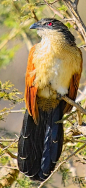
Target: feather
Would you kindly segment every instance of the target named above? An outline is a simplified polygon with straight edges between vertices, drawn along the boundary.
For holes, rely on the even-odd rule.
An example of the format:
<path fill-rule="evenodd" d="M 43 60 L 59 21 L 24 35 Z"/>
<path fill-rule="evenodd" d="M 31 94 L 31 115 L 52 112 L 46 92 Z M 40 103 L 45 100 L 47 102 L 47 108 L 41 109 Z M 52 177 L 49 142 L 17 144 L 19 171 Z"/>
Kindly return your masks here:
<path fill-rule="evenodd" d="M 62 110 L 63 102 L 59 102 L 61 103 L 54 109 L 53 109 L 49 112 L 42 111 L 42 109 L 39 109 L 39 122 L 38 127 L 35 123 L 32 117 L 32 116 L 29 115 L 27 109 L 24 116 L 23 125 L 20 136 L 18 144 L 18 164 L 20 171 L 24 172 L 26 175 L 39 179 L 40 181 L 46 179 L 54 168 L 57 161 L 60 155 L 62 150 L 63 140 L 63 125 L 55 122 L 62 118 Z"/>
<path fill-rule="evenodd" d="M 33 46 L 29 54 L 28 62 L 27 67 L 26 76 L 25 85 L 26 83 L 25 90 L 25 100 L 26 106 L 30 115 L 33 116 L 34 121 L 37 125 L 39 120 L 38 107 L 36 101 L 37 88 L 37 84 L 34 85 L 35 74 L 35 72 L 33 76 L 31 76 L 31 71 L 35 70 L 34 64 L 32 62 L 33 58 L 33 54 L 35 50 L 35 46 Z"/>

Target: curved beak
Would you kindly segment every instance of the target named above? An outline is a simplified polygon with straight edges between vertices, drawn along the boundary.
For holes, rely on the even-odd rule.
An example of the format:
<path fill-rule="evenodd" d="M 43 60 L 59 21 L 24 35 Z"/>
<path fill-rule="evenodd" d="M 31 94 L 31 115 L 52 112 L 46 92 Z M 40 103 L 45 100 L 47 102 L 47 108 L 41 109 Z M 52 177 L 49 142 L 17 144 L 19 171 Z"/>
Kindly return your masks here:
<path fill-rule="evenodd" d="M 41 26 L 38 25 L 38 23 L 35 23 L 31 25 L 30 28 L 31 29 L 37 29 Z"/>

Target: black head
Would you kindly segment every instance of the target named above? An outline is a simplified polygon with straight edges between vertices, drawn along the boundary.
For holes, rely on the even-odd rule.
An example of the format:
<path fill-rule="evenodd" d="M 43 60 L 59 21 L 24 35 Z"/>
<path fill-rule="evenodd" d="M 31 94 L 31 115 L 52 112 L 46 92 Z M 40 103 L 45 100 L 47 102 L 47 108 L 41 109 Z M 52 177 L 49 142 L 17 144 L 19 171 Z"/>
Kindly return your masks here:
<path fill-rule="evenodd" d="M 43 19 L 42 19 L 39 21 L 30 26 L 30 29 L 45 30 L 45 29 L 52 30 L 56 30 L 58 32 L 62 32 L 67 40 L 71 45 L 74 45 L 75 43 L 75 38 L 74 37 L 68 29 L 66 25 L 65 25 L 60 21 L 56 19 L 49 18 L 45 18 Z"/>
<path fill-rule="evenodd" d="M 57 30 L 63 27 L 66 29 L 68 28 L 63 24 L 63 23 L 58 20 L 50 18 L 43 18 L 45 19 L 41 19 L 41 20 L 37 22 L 32 25 L 31 25 L 30 29 L 46 29 Z"/>

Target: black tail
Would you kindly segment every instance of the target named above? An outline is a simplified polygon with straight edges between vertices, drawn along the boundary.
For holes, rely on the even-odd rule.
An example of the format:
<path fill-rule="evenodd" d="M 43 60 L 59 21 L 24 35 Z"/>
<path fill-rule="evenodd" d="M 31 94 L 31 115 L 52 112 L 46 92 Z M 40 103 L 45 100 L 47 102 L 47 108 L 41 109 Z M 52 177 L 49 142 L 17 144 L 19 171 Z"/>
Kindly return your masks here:
<path fill-rule="evenodd" d="M 33 118 L 29 115 L 27 109 L 24 116 L 23 125 L 20 136 L 18 144 L 18 164 L 20 171 L 21 171 L 35 180 L 43 180 L 47 178 L 50 174 L 53 169 L 54 169 L 55 165 L 61 154 L 63 142 L 63 124 L 55 123 L 62 118 L 63 114 L 63 101 L 61 101 L 59 105 L 56 108 L 49 112 L 41 111 L 43 110 L 39 109 L 39 115 L 40 119 L 39 121 L 39 125 L 36 125 L 33 120 Z"/>

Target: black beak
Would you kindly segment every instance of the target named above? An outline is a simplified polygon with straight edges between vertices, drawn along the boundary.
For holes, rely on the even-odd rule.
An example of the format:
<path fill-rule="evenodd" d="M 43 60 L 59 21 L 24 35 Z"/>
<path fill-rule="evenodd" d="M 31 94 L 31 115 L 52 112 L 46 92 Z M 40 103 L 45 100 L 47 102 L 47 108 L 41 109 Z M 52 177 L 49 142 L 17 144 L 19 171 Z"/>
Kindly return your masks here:
<path fill-rule="evenodd" d="M 37 29 L 41 26 L 38 25 L 38 23 L 35 23 L 31 25 L 30 28 L 31 29 Z"/>

